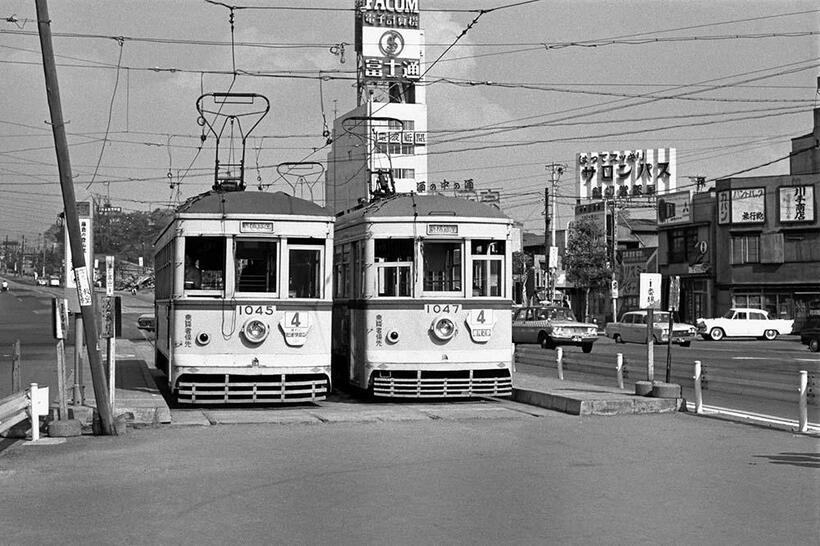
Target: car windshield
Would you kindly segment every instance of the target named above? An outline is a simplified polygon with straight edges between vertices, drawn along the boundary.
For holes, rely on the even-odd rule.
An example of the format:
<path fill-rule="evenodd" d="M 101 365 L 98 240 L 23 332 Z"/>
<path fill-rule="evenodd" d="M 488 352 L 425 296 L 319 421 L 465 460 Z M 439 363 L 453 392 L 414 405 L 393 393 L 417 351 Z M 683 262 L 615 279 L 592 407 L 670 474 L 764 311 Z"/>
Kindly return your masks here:
<path fill-rule="evenodd" d="M 732 319 L 734 315 L 734 310 L 731 310 L 731 309 L 725 313 L 721 318 Z"/>
<path fill-rule="evenodd" d="M 657 311 L 653 313 L 653 319 L 656 324 L 660 323 L 661 324 L 668 324 L 670 316 L 668 312 L 657 312 Z"/>
<path fill-rule="evenodd" d="M 535 311 L 536 320 L 562 320 L 575 321 L 575 318 L 570 308 L 542 308 Z"/>

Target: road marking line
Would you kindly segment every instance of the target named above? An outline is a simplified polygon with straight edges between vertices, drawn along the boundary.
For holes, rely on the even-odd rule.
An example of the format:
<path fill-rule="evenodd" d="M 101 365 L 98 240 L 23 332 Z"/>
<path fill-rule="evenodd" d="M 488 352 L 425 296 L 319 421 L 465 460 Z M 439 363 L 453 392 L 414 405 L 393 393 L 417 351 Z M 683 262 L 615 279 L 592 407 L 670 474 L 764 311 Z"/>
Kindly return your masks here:
<path fill-rule="evenodd" d="M 794 359 L 798 361 L 811 362 L 820 362 L 820 359 L 815 359 L 807 358 L 809 359 L 799 358 Z"/>
<path fill-rule="evenodd" d="M 716 406 L 703 405 L 704 414 L 723 414 L 736 417 L 741 417 L 746 419 L 796 427 L 798 426 L 798 421 L 793 419 L 784 418 L 758 413 L 732 409 Z M 814 431 L 820 431 L 820 423 L 807 422 L 807 429 Z M 694 411 L 695 404 L 687 401 L 687 410 Z"/>
<path fill-rule="evenodd" d="M 766 360 L 769 358 L 767 357 L 751 357 L 739 356 L 737 357 L 732 357 L 733 360 Z"/>

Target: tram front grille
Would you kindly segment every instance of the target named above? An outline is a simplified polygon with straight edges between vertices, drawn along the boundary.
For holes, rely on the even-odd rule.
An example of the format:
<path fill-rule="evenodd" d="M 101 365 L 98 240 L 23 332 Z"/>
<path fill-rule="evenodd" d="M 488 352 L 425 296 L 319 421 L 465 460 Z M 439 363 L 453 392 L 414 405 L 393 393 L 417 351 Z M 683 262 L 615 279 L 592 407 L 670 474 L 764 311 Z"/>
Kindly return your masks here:
<path fill-rule="evenodd" d="M 253 404 L 311 402 L 325 400 L 329 389 L 329 381 L 327 376 L 322 374 L 285 374 L 263 375 L 213 374 L 184 374 L 179 377 L 176 387 L 177 398 L 180 403 L 195 404 Z"/>
<path fill-rule="evenodd" d="M 435 371 L 422 370 L 398 371 L 380 371 L 373 374 L 373 395 L 384 397 L 417 398 L 466 398 L 480 396 L 512 396 L 512 378 L 509 370 L 480 369 L 482 370 L 457 370 Z"/>

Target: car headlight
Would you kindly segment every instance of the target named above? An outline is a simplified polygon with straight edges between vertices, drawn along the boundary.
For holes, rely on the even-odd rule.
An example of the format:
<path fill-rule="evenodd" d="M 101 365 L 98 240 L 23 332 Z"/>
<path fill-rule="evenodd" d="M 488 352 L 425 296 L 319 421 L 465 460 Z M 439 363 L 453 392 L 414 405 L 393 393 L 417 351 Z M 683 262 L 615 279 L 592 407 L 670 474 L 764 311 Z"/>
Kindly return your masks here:
<path fill-rule="evenodd" d="M 590 327 L 588 328 L 587 329 L 587 333 L 590 334 L 597 334 L 597 328 L 595 327 Z"/>
<path fill-rule="evenodd" d="M 563 328 L 559 327 L 556 327 L 552 329 L 552 334 L 556 336 L 561 337 L 565 335 Z"/>
<path fill-rule="evenodd" d="M 456 324 L 448 317 L 439 317 L 432 322 L 431 329 L 435 337 L 443 341 L 446 341 L 452 338 L 456 332 Z"/>
<path fill-rule="evenodd" d="M 253 343 L 260 343 L 265 340 L 269 332 L 269 327 L 261 321 L 257 319 L 248 320 L 243 327 L 242 332 L 247 340 Z"/>

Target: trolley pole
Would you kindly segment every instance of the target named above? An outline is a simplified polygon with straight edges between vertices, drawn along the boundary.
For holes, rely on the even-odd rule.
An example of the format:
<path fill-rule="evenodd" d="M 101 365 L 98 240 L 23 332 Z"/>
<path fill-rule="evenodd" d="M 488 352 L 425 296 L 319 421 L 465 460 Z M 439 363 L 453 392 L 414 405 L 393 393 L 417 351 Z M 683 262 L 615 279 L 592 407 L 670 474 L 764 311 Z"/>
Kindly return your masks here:
<path fill-rule="evenodd" d="M 108 388 L 104 370 L 101 364 L 98 343 L 98 335 L 93 306 L 93 295 L 82 245 L 78 213 L 74 191 L 68 145 L 64 125 L 50 25 L 50 19 L 46 0 L 36 0 L 36 7 L 47 95 L 56 152 L 60 182 L 72 256 L 72 265 L 76 281 L 79 303 L 83 320 L 83 325 L 97 408 L 100 418 L 102 434 L 107 435 L 117 435 L 108 394 Z"/>
<path fill-rule="evenodd" d="M 550 299 L 549 304 L 552 303 L 552 281 L 548 266 L 551 242 L 550 237 L 550 213 L 549 188 L 545 188 L 544 192 L 545 206 L 544 212 L 545 220 L 544 243 L 544 270 L 546 281 L 546 291 Z"/>

